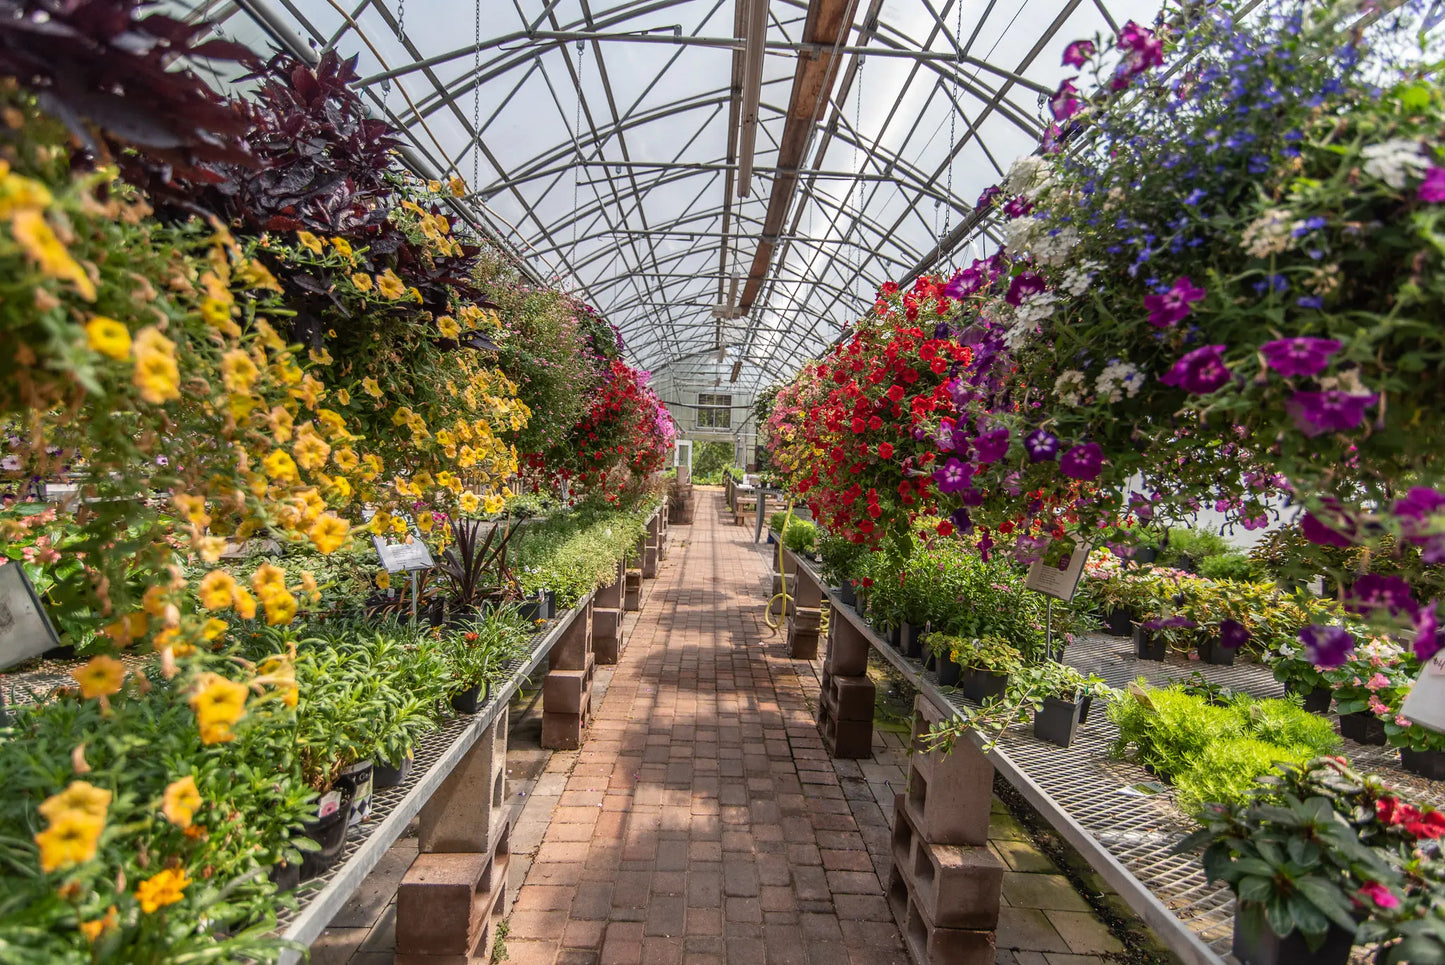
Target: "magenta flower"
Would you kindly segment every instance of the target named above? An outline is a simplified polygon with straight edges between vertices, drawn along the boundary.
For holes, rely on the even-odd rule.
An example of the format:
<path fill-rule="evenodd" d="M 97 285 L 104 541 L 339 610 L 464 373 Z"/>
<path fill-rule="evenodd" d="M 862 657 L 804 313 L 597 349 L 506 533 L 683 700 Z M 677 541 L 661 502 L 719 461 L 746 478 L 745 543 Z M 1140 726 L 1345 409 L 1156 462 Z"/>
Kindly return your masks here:
<path fill-rule="evenodd" d="M 1172 327 L 1191 313 L 1190 304 L 1205 297 L 1206 290 L 1194 287 L 1188 276 L 1180 276 L 1167 293 L 1145 296 L 1145 306 L 1149 311 L 1149 322 L 1156 327 L 1163 328 Z"/>
<path fill-rule="evenodd" d="M 1363 420 L 1366 409 L 1375 404 L 1378 397 L 1374 394 L 1355 395 L 1339 390 L 1328 390 L 1319 392 L 1305 391 L 1296 392 L 1286 404 L 1286 409 L 1292 417 L 1297 428 L 1305 435 L 1312 438 L 1330 432 L 1342 432 L 1357 428 Z"/>
<path fill-rule="evenodd" d="M 1003 212 L 1010 219 L 1014 219 L 1028 215 L 1033 209 L 1033 202 L 1021 195 L 1009 199 L 1004 205 Z"/>
<path fill-rule="evenodd" d="M 1002 188 L 997 185 L 992 185 L 984 190 L 979 197 L 976 203 L 976 207 L 980 212 L 989 209 L 992 205 L 995 199 L 1003 194 Z"/>
<path fill-rule="evenodd" d="M 1394 515 L 1419 521 L 1445 508 L 1445 496 L 1433 489 L 1425 487 L 1412 487 L 1405 496 L 1396 502 L 1393 508 Z"/>
<path fill-rule="evenodd" d="M 1219 641 L 1221 646 L 1228 649 L 1237 649 L 1250 640 L 1251 634 L 1244 625 L 1231 619 L 1226 619 L 1221 621 L 1219 628 Z"/>
<path fill-rule="evenodd" d="M 1105 456 L 1100 445 L 1096 443 L 1086 443 L 1073 446 L 1060 460 L 1060 470 L 1066 477 L 1086 481 L 1096 479 L 1101 473 Z"/>
<path fill-rule="evenodd" d="M 1416 656 L 1422 663 L 1429 660 L 1441 649 L 1441 645 L 1436 607 L 1438 602 L 1432 599 L 1428 604 L 1420 608 L 1414 620 L 1415 637 L 1413 643 L 1413 650 Z"/>
<path fill-rule="evenodd" d="M 1007 428 L 1000 428 L 989 432 L 985 433 L 971 440 L 976 456 L 975 462 L 982 465 L 996 461 L 1004 457 L 1007 451 L 1010 432 Z"/>
<path fill-rule="evenodd" d="M 1063 65 L 1081 69 L 1096 52 L 1096 47 L 1093 41 L 1085 39 L 1072 42 L 1066 47 L 1062 61 Z"/>
<path fill-rule="evenodd" d="M 1024 444 L 1032 462 L 1050 461 L 1057 458 L 1060 447 L 1058 437 L 1041 428 L 1029 434 L 1024 440 Z"/>
<path fill-rule="evenodd" d="M 1160 380 L 1163 384 L 1175 386 L 1194 394 L 1205 394 L 1215 391 L 1230 380 L 1230 372 L 1223 362 L 1222 353 L 1225 346 L 1221 344 L 1201 347 L 1182 356 Z"/>
<path fill-rule="evenodd" d="M 1311 513 L 1305 513 L 1300 520 L 1301 532 L 1307 541 L 1319 545 L 1342 547 L 1349 547 L 1353 545 L 1352 541 L 1345 535 L 1326 525 Z"/>
<path fill-rule="evenodd" d="M 1152 29 L 1145 28 L 1130 19 L 1119 33 L 1118 47 L 1129 52 L 1124 66 L 1132 77 L 1151 67 L 1163 66 L 1163 45 Z"/>
<path fill-rule="evenodd" d="M 1386 609 L 1391 613 L 1415 613 L 1418 608 L 1413 598 L 1408 582 L 1398 576 L 1367 573 L 1358 578 L 1353 585 L 1348 607 L 1352 612 L 1366 614 L 1379 609 Z"/>
<path fill-rule="evenodd" d="M 1364 899 L 1381 909 L 1393 909 L 1399 907 L 1401 900 L 1385 886 L 1377 882 L 1367 882 L 1357 892 L 1357 901 Z"/>
<path fill-rule="evenodd" d="M 972 474 L 972 468 L 956 458 L 951 457 L 933 473 L 933 478 L 941 493 L 958 493 L 969 487 L 969 480 Z"/>
<path fill-rule="evenodd" d="M 1445 202 L 1445 168 L 1433 166 L 1427 170 L 1423 181 L 1418 188 L 1417 199 L 1429 203 L 1436 203 Z"/>
<path fill-rule="evenodd" d="M 1317 374 L 1328 366 L 1330 356 L 1343 346 L 1339 340 L 1309 337 L 1296 337 L 1267 342 L 1260 347 L 1265 363 L 1284 377 L 1309 376 Z"/>
<path fill-rule="evenodd" d="M 1014 278 L 1011 282 L 1005 299 L 1010 305 L 1017 306 L 1021 305 L 1027 298 L 1044 290 L 1045 286 L 1043 278 L 1036 273 L 1024 272 Z"/>
<path fill-rule="evenodd" d="M 1054 118 L 1059 121 L 1064 121 L 1078 113 L 1081 108 L 1081 102 L 1078 96 L 1078 89 L 1072 82 L 1078 78 L 1074 77 L 1062 81 L 1059 87 L 1049 100 L 1049 105 Z"/>
<path fill-rule="evenodd" d="M 1355 646 L 1355 639 L 1344 627 L 1316 625 L 1311 624 L 1301 629 L 1299 637 L 1304 646 L 1307 658 L 1318 667 L 1331 668 L 1343 665 L 1348 659 Z"/>
<path fill-rule="evenodd" d="M 943 293 L 947 298 L 960 299 L 973 294 L 983 288 L 987 281 L 986 273 L 979 269 L 977 260 L 974 266 L 961 270 L 945 285 Z"/>

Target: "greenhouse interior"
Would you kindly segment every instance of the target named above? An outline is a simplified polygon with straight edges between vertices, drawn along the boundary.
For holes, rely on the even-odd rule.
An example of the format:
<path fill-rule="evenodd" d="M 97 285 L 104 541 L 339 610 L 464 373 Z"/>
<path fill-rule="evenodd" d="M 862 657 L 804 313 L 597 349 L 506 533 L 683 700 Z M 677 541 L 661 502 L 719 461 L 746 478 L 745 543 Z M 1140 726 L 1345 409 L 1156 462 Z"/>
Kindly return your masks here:
<path fill-rule="evenodd" d="M 1445 0 L 30 0 L 0 0 L 0 422 L 0 964 L 516 965 L 1445 965 Z"/>

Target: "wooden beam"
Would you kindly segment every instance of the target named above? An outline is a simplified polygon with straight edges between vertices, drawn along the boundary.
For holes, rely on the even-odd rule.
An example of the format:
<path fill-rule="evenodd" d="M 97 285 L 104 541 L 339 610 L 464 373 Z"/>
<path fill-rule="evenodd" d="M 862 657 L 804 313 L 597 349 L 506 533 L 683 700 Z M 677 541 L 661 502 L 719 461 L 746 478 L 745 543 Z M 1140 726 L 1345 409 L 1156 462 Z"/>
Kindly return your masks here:
<path fill-rule="evenodd" d="M 816 124 L 822 119 L 829 104 L 828 92 L 835 82 L 842 55 L 834 55 L 829 48 L 841 45 L 850 27 L 848 15 L 854 6 L 851 0 L 811 0 L 803 32 L 803 43 L 821 45 L 800 50 L 776 166 L 780 170 L 773 180 L 767 215 L 739 306 L 744 311 L 751 310 L 771 266 L 776 243 L 797 188 L 799 176 L 796 172 L 804 158 Z"/>

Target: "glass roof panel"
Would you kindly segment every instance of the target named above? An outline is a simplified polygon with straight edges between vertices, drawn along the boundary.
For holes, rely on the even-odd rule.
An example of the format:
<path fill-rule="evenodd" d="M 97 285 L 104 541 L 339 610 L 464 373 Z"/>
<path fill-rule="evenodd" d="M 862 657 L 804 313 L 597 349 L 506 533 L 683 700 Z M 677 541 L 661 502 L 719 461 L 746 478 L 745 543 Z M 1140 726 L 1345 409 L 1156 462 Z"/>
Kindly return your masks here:
<path fill-rule="evenodd" d="M 480 225 L 523 258 L 536 278 L 559 277 L 622 329 L 637 359 L 660 370 L 658 383 L 675 387 L 727 379 L 736 360 L 744 360 L 736 392 L 787 373 L 869 306 L 874 286 L 973 258 L 987 246 L 967 237 L 936 264 L 926 263 L 943 233 L 963 223 L 979 193 L 1020 155 L 1034 150 L 1048 114 L 1039 97 L 1072 73 L 1059 65 L 1067 41 L 1154 15 L 1158 0 L 767 0 L 765 37 L 749 197 L 741 197 L 739 179 L 747 0 L 514 0 L 510 3 L 405 0 L 167 0 L 169 9 L 223 18 L 218 30 L 265 53 L 278 48 L 309 59 L 328 45 L 357 61 L 375 112 L 402 128 L 412 149 L 406 159 L 428 177 L 456 170 L 475 188 L 468 200 Z M 852 16 L 827 84 L 789 118 L 801 56 L 826 64 L 829 46 L 805 47 L 810 15 Z M 720 323 L 712 310 L 734 290 L 751 298 L 751 311 Z M 716 362 L 719 329 L 728 358 Z M 473 129 L 474 112 L 481 117 L 480 147 Z"/>

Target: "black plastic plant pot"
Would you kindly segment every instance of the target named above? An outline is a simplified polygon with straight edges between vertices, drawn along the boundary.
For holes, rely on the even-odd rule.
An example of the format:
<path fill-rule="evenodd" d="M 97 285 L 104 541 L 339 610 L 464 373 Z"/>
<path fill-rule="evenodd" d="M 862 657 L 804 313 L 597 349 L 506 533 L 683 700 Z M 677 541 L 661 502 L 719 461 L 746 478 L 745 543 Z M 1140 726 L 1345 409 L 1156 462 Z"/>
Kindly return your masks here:
<path fill-rule="evenodd" d="M 535 598 L 531 598 L 522 603 L 518 608 L 518 613 L 523 620 L 530 622 L 545 618 L 543 614 L 544 606 L 544 601 Z"/>
<path fill-rule="evenodd" d="M 1383 721 L 1368 711 L 1340 715 L 1339 728 L 1341 736 L 1361 744 L 1378 746 L 1386 744 L 1386 737 Z"/>
<path fill-rule="evenodd" d="M 1135 614 L 1127 609 L 1117 608 L 1108 611 L 1104 616 L 1105 630 L 1111 636 L 1128 637 L 1132 635 L 1134 630 L 1133 621 Z"/>
<path fill-rule="evenodd" d="M 905 622 L 900 629 L 900 638 L 899 649 L 908 657 L 918 659 L 923 658 L 923 651 L 922 638 L 925 631 L 924 627 Z"/>
<path fill-rule="evenodd" d="M 857 600 L 854 588 L 851 580 L 845 578 L 838 587 L 837 594 L 842 604 L 848 606 L 856 606 Z"/>
<path fill-rule="evenodd" d="M 924 669 L 930 671 L 935 671 L 937 668 L 937 656 L 931 651 L 926 651 L 923 657 L 923 661 Z"/>
<path fill-rule="evenodd" d="M 887 631 L 887 641 L 889 645 L 896 650 L 902 650 L 902 626 L 894 626 Z"/>
<path fill-rule="evenodd" d="M 958 686 L 962 673 L 962 666 L 952 659 L 950 655 L 943 655 L 938 658 L 937 674 L 939 686 Z"/>
<path fill-rule="evenodd" d="M 1153 563 L 1158 557 L 1158 549 L 1154 547 L 1144 546 L 1140 546 L 1133 549 L 1132 561 L 1137 564 L 1144 564 Z"/>
<path fill-rule="evenodd" d="M 1285 690 L 1287 694 L 1296 694 L 1302 697 L 1304 710 L 1318 714 L 1323 714 L 1329 711 L 1332 693 L 1328 688 L 1314 686 L 1307 688 L 1303 688 L 1293 683 L 1286 683 Z"/>
<path fill-rule="evenodd" d="M 400 785 L 405 782 L 410 775 L 414 764 L 414 759 L 409 752 L 402 760 L 399 766 L 382 763 L 376 765 L 373 772 L 374 787 L 378 789 L 392 788 Z"/>
<path fill-rule="evenodd" d="M 1212 665 L 1233 665 L 1237 649 L 1224 647 L 1218 638 L 1202 641 L 1199 645 L 1199 652 L 1202 661 Z"/>
<path fill-rule="evenodd" d="M 1232 951 L 1234 956 L 1243 965 L 1344 965 L 1349 960 L 1354 941 L 1354 935 L 1336 925 L 1331 925 L 1322 945 L 1313 951 L 1304 935 L 1296 929 L 1283 939 L 1275 934 L 1262 915 L 1236 915 Z"/>
<path fill-rule="evenodd" d="M 1093 695 L 1084 695 L 1080 698 L 1078 720 L 1080 725 L 1086 724 L 1093 700 Z"/>
<path fill-rule="evenodd" d="M 322 795 L 317 803 L 317 820 L 302 824 L 303 834 L 319 845 L 319 850 L 304 852 L 300 873 L 301 880 L 308 880 L 322 874 L 336 864 L 343 852 L 348 828 L 348 819 L 351 808 L 351 789 L 338 784 Z"/>
<path fill-rule="evenodd" d="M 280 892 L 292 891 L 300 884 L 302 867 L 300 863 L 290 862 L 279 862 L 273 865 L 268 873 L 268 877 Z"/>
<path fill-rule="evenodd" d="M 1077 733 L 1080 708 L 1078 700 L 1065 700 L 1053 697 L 1045 697 L 1041 708 L 1036 711 L 1034 718 L 1034 734 L 1036 738 L 1053 743 L 1061 747 L 1069 747 Z"/>
<path fill-rule="evenodd" d="M 553 620 L 558 616 L 557 599 L 557 594 L 555 590 L 548 589 L 544 592 L 545 608 L 544 619 Z"/>
<path fill-rule="evenodd" d="M 1002 698 L 1006 691 L 1008 677 L 1003 674 L 969 668 L 962 672 L 962 690 L 966 699 L 981 705 L 991 698 Z"/>
<path fill-rule="evenodd" d="M 1133 639 L 1136 655 L 1141 659 L 1163 661 L 1167 655 L 1168 647 L 1165 641 L 1156 637 L 1150 632 L 1139 627 L 1135 627 L 1133 633 Z"/>
<path fill-rule="evenodd" d="M 1434 781 L 1445 781 L 1445 751 L 1437 750 L 1415 750 L 1408 748 L 1400 748 L 1401 766 L 1409 772 Z"/>
<path fill-rule="evenodd" d="M 451 699 L 451 706 L 457 712 L 463 714 L 477 714 L 485 702 L 486 683 L 479 683 L 459 693 L 453 695 Z"/>
<path fill-rule="evenodd" d="M 349 824 L 354 826 L 359 824 L 370 816 L 373 796 L 374 780 L 374 762 L 369 759 L 350 766 L 341 772 L 336 781 L 336 787 L 350 786 L 351 794 Z"/>

